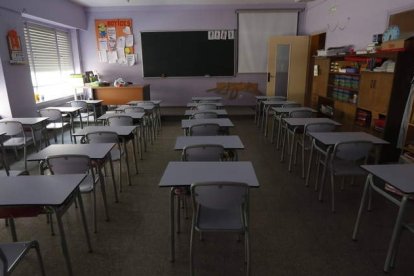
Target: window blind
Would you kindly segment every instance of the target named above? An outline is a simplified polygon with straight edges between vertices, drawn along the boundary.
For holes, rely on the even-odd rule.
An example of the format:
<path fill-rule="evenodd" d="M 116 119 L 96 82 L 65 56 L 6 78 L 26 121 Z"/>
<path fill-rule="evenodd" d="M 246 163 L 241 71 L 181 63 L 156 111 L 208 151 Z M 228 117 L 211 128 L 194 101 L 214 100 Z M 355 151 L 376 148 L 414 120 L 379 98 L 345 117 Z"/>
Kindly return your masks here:
<path fill-rule="evenodd" d="M 70 75 L 74 73 L 74 67 L 70 32 L 65 30 L 49 27 L 27 22 L 24 29 L 27 52 L 35 95 L 36 101 L 50 100 L 73 94 L 73 89 L 69 83 Z"/>

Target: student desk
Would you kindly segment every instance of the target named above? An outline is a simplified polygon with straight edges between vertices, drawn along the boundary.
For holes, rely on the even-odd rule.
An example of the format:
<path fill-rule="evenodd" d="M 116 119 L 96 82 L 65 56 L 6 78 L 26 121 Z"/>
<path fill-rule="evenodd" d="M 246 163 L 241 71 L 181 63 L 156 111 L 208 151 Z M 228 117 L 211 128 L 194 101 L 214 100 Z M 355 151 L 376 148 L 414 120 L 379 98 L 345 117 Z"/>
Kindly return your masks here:
<path fill-rule="evenodd" d="M 76 136 L 86 136 L 87 133 L 101 131 L 107 131 L 116 132 L 118 136 L 121 140 L 123 145 L 126 162 L 127 170 L 128 184 L 131 185 L 131 180 L 129 166 L 129 156 L 127 148 L 127 142 L 130 140 L 135 138 L 135 134 L 136 126 L 88 126 L 81 130 L 77 133 L 73 135 L 76 143 Z M 133 150 L 133 155 L 135 166 L 136 173 L 138 173 L 138 167 L 136 155 L 136 141 L 132 140 Z M 140 151 L 141 157 L 142 159 L 142 151 Z M 139 144 L 140 150 L 142 145 Z"/>
<path fill-rule="evenodd" d="M 145 114 L 144 112 L 133 112 L 129 113 L 121 113 L 123 114 L 115 113 L 106 113 L 102 115 L 98 118 L 96 119 L 103 122 L 104 125 L 106 121 L 109 117 L 113 116 L 122 115 L 124 115 L 129 116 L 133 118 L 133 120 L 137 120 L 140 121 L 144 118 Z"/>
<path fill-rule="evenodd" d="M 222 97 L 218 96 L 211 96 L 209 97 L 192 97 L 192 101 L 194 102 L 207 101 L 221 101 L 222 99 Z"/>
<path fill-rule="evenodd" d="M 116 183 L 113 170 L 112 159 L 110 155 L 111 150 L 116 145 L 113 143 L 96 143 L 92 144 L 54 144 L 47 147 L 36 153 L 34 153 L 28 156 L 28 161 L 38 161 L 38 162 L 46 160 L 48 156 L 59 155 L 73 154 L 78 155 L 87 155 L 90 159 L 95 160 L 103 161 L 104 160 L 109 160 L 112 176 L 113 185 L 115 196 L 115 202 L 118 202 L 118 196 L 116 187 Z M 104 177 L 101 172 L 101 168 L 98 167 L 98 173 L 100 181 L 102 191 L 105 191 Z M 105 210 L 107 216 L 108 218 L 108 212 L 109 211 Z M 40 172 L 43 173 L 42 168 L 40 168 Z M 106 201 L 105 194 L 103 199 Z M 97 162 L 98 166 L 99 166 L 100 162 Z"/>
<path fill-rule="evenodd" d="M 100 114 L 103 114 L 102 105 L 103 100 L 78 100 L 81 101 L 86 102 L 87 105 L 92 107 L 94 115 L 94 119 L 96 122 L 97 116 L 97 107 L 101 108 L 100 109 Z M 68 104 L 72 104 L 70 103 L 74 101 L 69 101 Z"/>
<path fill-rule="evenodd" d="M 178 136 L 175 145 L 174 150 L 182 150 L 188 146 L 208 144 L 217 144 L 223 146 L 224 149 L 229 150 L 234 150 L 235 155 L 234 159 L 238 161 L 237 151 L 235 150 L 244 149 L 244 146 L 239 136 L 235 135 L 219 135 L 217 136 Z"/>
<path fill-rule="evenodd" d="M 22 127 L 30 129 L 34 145 L 36 149 L 39 149 L 36 139 L 36 134 L 35 136 L 36 131 L 41 131 L 41 138 L 43 135 L 42 131 L 43 132 L 47 124 L 48 117 L 29 117 L 25 118 L 5 118 L 0 120 L 0 122 L 9 121 L 15 121 L 19 122 L 24 126 Z M 45 141 L 45 145 L 47 142 L 49 141 Z"/>
<path fill-rule="evenodd" d="M 286 99 L 286 97 L 280 96 L 255 96 L 256 100 L 255 111 L 255 115 L 254 119 L 255 123 L 259 126 L 260 122 L 260 118 L 262 110 L 262 102 L 268 100 L 276 99 L 276 97 L 282 98 L 282 97 Z"/>
<path fill-rule="evenodd" d="M 267 137 L 268 123 L 268 116 L 270 108 L 271 107 L 278 106 L 282 106 L 286 104 L 293 104 L 297 102 L 291 101 L 271 100 L 266 100 L 261 102 L 261 103 L 263 106 L 263 107 L 261 123 L 261 128 L 264 132 L 265 137 Z"/>
<path fill-rule="evenodd" d="M 227 117 L 228 115 L 227 111 L 225 109 L 221 109 L 211 110 L 201 111 L 192 109 L 190 110 L 185 110 L 185 116 L 191 116 L 195 114 L 193 113 L 202 112 L 208 112 L 215 113 L 220 117 Z"/>
<path fill-rule="evenodd" d="M 366 180 L 360 205 L 356 221 L 354 227 L 352 239 L 355 240 L 357 235 L 362 213 L 367 196 L 369 188 L 377 192 L 399 207 L 397 218 L 393 230 L 390 242 L 388 248 L 384 267 L 384 271 L 387 273 L 394 264 L 394 260 L 397 250 L 400 235 L 403 228 L 407 228 L 410 232 L 414 232 L 414 226 L 403 223 L 404 212 L 410 196 L 414 195 L 414 185 L 413 181 L 414 177 L 414 164 L 393 164 L 391 165 L 366 165 L 360 166 L 369 173 Z M 378 186 L 375 182 L 377 178 L 387 183 L 401 192 L 402 194 L 401 198 L 398 198 L 387 192 Z"/>
<path fill-rule="evenodd" d="M 215 105 L 217 109 L 218 108 L 222 108 L 224 105 L 221 103 L 214 102 L 210 103 L 204 103 L 194 102 L 190 102 L 192 103 L 188 103 L 187 106 L 187 107 L 194 108 L 195 108 L 199 105 L 204 104 L 208 104 Z"/>
<path fill-rule="evenodd" d="M 157 106 L 159 106 L 162 101 L 163 100 L 134 100 L 129 102 L 126 104 L 131 105 L 135 105 L 133 106 L 145 103 L 152 103 Z"/>
<path fill-rule="evenodd" d="M 62 249 L 69 275 L 73 275 L 72 267 L 63 224 L 62 217 L 68 208 L 74 201 L 76 196 L 77 198 L 82 219 L 83 226 L 89 251 L 91 252 L 92 248 L 85 215 L 82 197 L 79 191 L 79 185 L 87 175 L 72 174 L 74 175 L 33 176 L 3 177 L 0 178 L 0 206 L 5 207 L 34 206 L 46 206 L 52 209 L 56 216 L 59 230 Z"/>
<path fill-rule="evenodd" d="M 238 162 L 170 162 L 165 170 L 158 186 L 162 188 L 164 187 L 171 188 L 170 197 L 170 224 L 171 246 L 171 261 L 174 261 L 175 257 L 175 239 L 174 200 L 174 188 L 181 187 L 189 187 L 192 183 L 199 182 L 214 182 L 221 181 L 242 182 L 247 184 L 253 188 L 259 188 L 259 183 L 251 162 L 242 161 Z"/>
<path fill-rule="evenodd" d="M 48 107 L 45 109 L 56 109 L 60 111 L 61 113 L 69 115 L 72 128 L 72 132 L 75 133 L 74 122 L 74 116 L 79 116 L 80 124 L 81 128 L 83 128 L 83 124 L 80 110 L 83 108 L 79 107 L 65 107 L 59 106 L 61 107 Z"/>
<path fill-rule="evenodd" d="M 281 117 L 286 117 L 290 112 L 295 111 L 310 111 L 316 113 L 317 111 L 311 108 L 307 107 L 271 107 L 272 111 L 274 111 L 274 115 L 272 123 L 272 128 L 271 141 L 273 144 L 274 140 L 274 135 L 275 125 L 276 119 L 278 115 Z M 276 145 L 278 149 L 280 141 L 281 124 L 280 122 L 278 126 L 278 131 Z"/>
<path fill-rule="evenodd" d="M 221 128 L 225 128 L 234 127 L 234 125 L 230 119 L 226 118 L 213 118 L 209 119 L 186 119 L 181 121 L 181 126 L 184 130 L 185 134 L 187 134 L 191 126 L 201 124 L 218 124 Z"/>

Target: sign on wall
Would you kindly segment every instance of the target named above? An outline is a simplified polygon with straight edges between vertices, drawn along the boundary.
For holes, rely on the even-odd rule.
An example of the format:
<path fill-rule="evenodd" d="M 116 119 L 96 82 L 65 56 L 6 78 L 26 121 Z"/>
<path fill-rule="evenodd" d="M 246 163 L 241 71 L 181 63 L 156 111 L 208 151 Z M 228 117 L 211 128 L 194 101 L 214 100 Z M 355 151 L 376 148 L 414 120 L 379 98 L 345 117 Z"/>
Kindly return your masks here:
<path fill-rule="evenodd" d="M 95 28 L 99 61 L 101 62 L 113 64 L 117 63 L 131 66 L 135 64 L 134 41 L 132 30 L 132 19 L 95 19 Z"/>

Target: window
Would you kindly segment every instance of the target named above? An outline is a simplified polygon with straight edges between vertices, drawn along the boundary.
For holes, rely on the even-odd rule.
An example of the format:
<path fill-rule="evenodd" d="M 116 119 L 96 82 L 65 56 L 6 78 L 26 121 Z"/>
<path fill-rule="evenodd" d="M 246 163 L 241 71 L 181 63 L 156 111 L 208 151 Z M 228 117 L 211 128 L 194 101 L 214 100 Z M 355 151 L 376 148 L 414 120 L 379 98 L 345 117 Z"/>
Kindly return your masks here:
<path fill-rule="evenodd" d="M 74 67 L 70 32 L 66 30 L 43 26 L 32 23 L 25 23 L 24 33 L 26 42 L 27 52 L 36 102 L 48 101 L 66 96 L 73 95 L 74 89 L 70 82 L 70 74 L 74 74 Z"/>

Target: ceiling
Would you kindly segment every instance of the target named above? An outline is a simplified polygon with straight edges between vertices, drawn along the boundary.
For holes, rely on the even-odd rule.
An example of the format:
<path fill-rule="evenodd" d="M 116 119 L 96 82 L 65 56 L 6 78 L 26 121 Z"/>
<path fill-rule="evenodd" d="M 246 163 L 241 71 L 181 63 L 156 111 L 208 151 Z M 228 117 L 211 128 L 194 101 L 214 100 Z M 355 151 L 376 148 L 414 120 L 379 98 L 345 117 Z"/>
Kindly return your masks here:
<path fill-rule="evenodd" d="M 291 3 L 295 3 L 295 0 L 69 0 L 87 7 L 99 7 L 122 6 L 137 6 L 160 5 L 199 5 L 222 4 L 277 4 L 284 3 L 282 4 Z"/>

